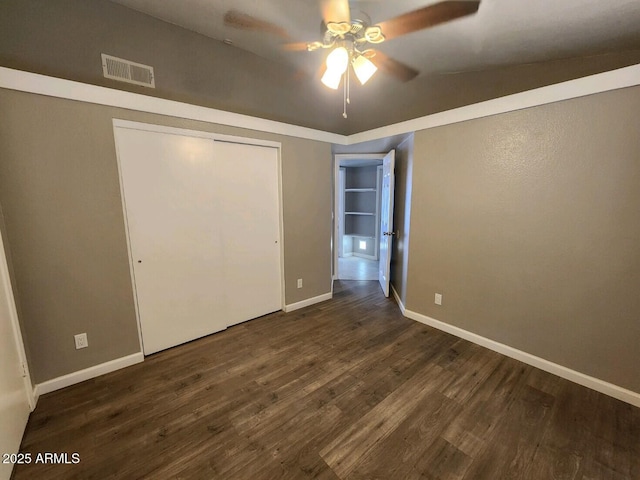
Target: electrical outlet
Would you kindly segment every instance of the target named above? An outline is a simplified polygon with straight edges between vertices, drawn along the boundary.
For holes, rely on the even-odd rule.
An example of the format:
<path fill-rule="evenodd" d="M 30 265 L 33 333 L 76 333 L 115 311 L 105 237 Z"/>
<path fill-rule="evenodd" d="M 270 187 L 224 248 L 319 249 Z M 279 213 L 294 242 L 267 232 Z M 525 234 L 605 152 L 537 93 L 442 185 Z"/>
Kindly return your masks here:
<path fill-rule="evenodd" d="M 438 305 L 442 305 L 442 294 L 436 293 L 435 296 L 435 304 Z"/>
<path fill-rule="evenodd" d="M 88 342 L 87 335 L 86 333 L 82 333 L 74 336 L 76 349 L 88 348 Z"/>
<path fill-rule="evenodd" d="M 303 287 L 303 280 L 301 279 L 297 279 L 297 288 L 299 289 Z"/>

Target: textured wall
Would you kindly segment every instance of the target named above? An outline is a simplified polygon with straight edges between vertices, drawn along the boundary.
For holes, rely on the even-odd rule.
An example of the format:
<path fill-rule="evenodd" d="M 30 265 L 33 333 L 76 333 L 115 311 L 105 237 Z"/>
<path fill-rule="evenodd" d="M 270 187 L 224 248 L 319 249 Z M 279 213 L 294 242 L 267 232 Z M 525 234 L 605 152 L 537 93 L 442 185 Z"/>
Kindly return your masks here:
<path fill-rule="evenodd" d="M 640 147 L 640 87 L 634 87 L 417 132 L 415 136 L 410 255 L 406 308 L 640 393 L 640 321 Z M 435 292 L 443 293 L 443 306 L 434 305 Z"/>
<path fill-rule="evenodd" d="M 331 146 L 325 143 L 179 119 L 0 89 L 0 109 L 3 113 L 0 134 L 0 197 L 12 263 L 21 320 L 30 356 L 33 379 L 38 383 L 139 351 L 139 345 L 129 267 L 111 118 L 117 118 L 277 141 L 281 142 L 284 222 L 285 297 L 287 305 L 331 291 Z M 88 332 L 90 348 L 76 351 L 74 347 L 73 334 Z M 304 289 L 296 289 L 296 278 L 304 278 Z"/>

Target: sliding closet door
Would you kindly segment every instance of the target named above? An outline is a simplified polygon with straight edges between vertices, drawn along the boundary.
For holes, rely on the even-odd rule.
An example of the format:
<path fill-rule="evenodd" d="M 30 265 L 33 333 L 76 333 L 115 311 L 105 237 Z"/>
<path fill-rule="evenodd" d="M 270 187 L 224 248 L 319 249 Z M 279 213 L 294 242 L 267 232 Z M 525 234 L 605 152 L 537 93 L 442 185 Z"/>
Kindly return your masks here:
<path fill-rule="evenodd" d="M 223 218 L 221 205 L 216 190 L 216 168 L 214 160 L 214 142 L 210 139 L 118 128 L 117 140 L 139 315 L 145 354 L 150 354 L 226 328 L 226 319 L 220 313 L 227 310 L 223 293 L 224 281 L 221 272 L 224 257 L 221 222 Z"/>
<path fill-rule="evenodd" d="M 231 325 L 282 309 L 280 245 L 280 224 L 278 151 L 274 148 L 216 141 L 217 174 L 217 187 L 223 201 L 222 215 L 226 233 L 223 237 L 224 267 L 222 274 L 225 285 L 226 302 L 229 307 L 227 324 Z"/>
<path fill-rule="evenodd" d="M 132 264 L 144 352 L 150 354 L 224 329 L 228 326 L 279 310 L 282 306 L 280 231 L 279 173 L 277 149 L 273 148 L 220 142 L 183 133 L 162 133 L 140 129 L 116 127 L 116 138 Z"/>

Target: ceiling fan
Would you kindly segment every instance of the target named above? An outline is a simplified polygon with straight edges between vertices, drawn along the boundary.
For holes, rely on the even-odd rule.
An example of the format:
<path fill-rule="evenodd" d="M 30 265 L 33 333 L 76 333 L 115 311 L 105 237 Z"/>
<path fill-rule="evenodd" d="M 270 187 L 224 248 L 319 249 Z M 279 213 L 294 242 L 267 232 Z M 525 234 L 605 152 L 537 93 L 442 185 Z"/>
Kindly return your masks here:
<path fill-rule="evenodd" d="M 374 25 L 369 19 L 352 19 L 348 0 L 320 0 L 322 16 L 322 39 L 318 41 L 289 43 L 285 43 L 281 46 L 288 51 L 312 51 L 320 49 L 331 49 L 326 59 L 326 69 L 322 76 L 322 84 L 337 90 L 344 76 L 344 106 L 343 117 L 347 118 L 346 107 L 349 102 L 349 85 L 351 68 L 363 86 L 379 69 L 403 82 L 412 80 L 419 74 L 417 70 L 388 56 L 370 46 L 475 13 L 479 9 L 480 0 L 447 0 L 420 8 Z M 276 35 L 286 40 L 290 40 L 289 35 L 281 27 L 235 10 L 229 10 L 224 17 L 225 24 L 235 28 L 265 32 Z"/>

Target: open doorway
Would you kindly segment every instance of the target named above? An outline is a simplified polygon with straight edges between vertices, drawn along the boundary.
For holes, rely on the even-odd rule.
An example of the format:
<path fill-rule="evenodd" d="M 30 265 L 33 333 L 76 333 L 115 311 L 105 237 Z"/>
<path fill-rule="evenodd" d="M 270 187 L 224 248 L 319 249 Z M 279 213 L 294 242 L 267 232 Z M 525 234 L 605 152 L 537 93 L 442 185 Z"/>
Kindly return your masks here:
<path fill-rule="evenodd" d="M 390 225 L 393 197 L 393 165 L 394 151 L 387 154 L 344 154 L 335 156 L 336 209 L 334 270 L 336 280 L 379 280 L 386 296 L 389 294 L 389 261 L 392 223 Z"/>
<path fill-rule="evenodd" d="M 377 280 L 379 269 L 380 195 L 382 162 L 381 157 L 374 159 L 342 159 L 338 161 L 338 198 L 337 203 L 338 209 L 337 250 L 338 258 L 337 279 L 346 280 Z"/>
<path fill-rule="evenodd" d="M 411 172 L 413 145 L 413 133 L 405 133 L 344 146 L 336 145 L 332 146 L 334 187 L 334 230 L 332 238 L 332 271 L 334 280 L 350 278 L 372 278 L 366 267 L 378 265 L 378 281 L 385 296 L 392 294 L 402 300 L 405 294 L 408 251 L 411 184 Z M 343 193 L 346 186 L 346 171 L 342 181 L 340 172 L 342 168 L 373 165 L 377 168 L 382 163 L 381 186 L 378 182 L 380 199 L 378 226 L 376 240 L 378 261 L 361 262 L 359 255 L 345 256 L 344 234 L 346 225 L 344 211 L 345 195 L 360 195 L 356 193 Z M 398 188 L 396 192 L 396 165 L 398 169 Z M 351 261 L 355 266 L 350 266 L 346 261 Z M 390 284 L 393 275 L 395 284 Z M 361 247 L 358 240 L 356 247 Z M 351 244 L 353 249 L 353 238 Z"/>

